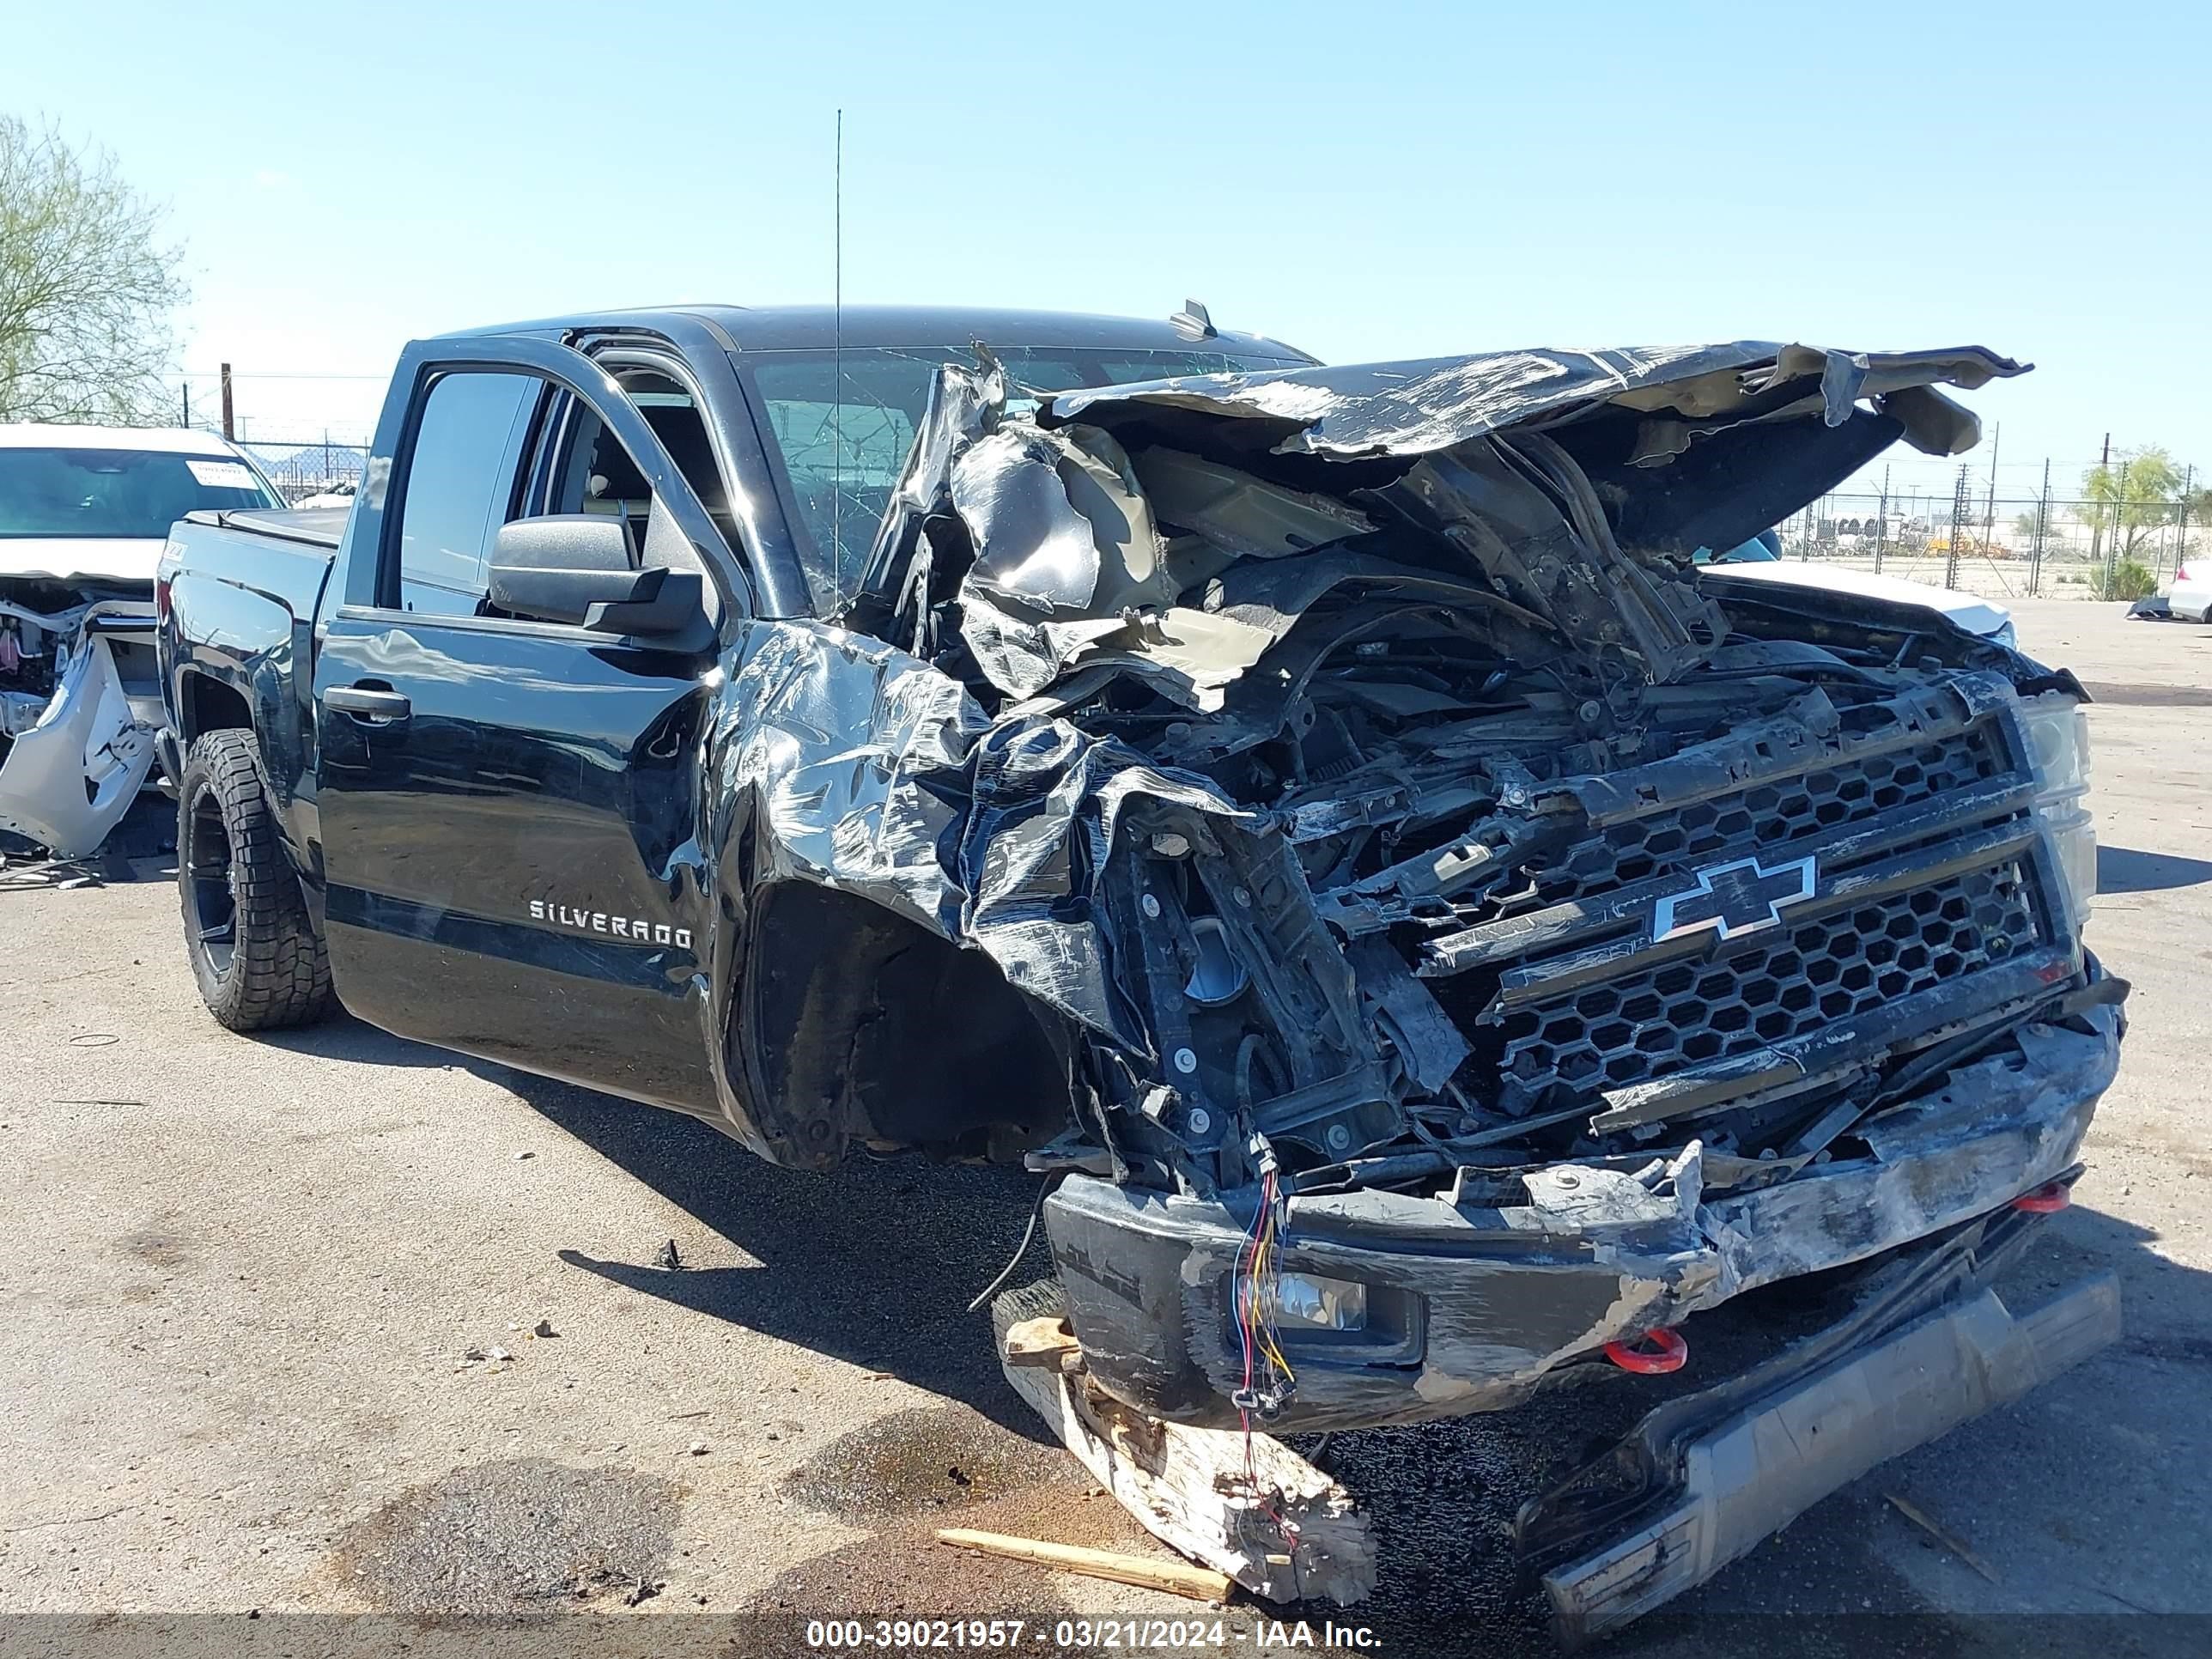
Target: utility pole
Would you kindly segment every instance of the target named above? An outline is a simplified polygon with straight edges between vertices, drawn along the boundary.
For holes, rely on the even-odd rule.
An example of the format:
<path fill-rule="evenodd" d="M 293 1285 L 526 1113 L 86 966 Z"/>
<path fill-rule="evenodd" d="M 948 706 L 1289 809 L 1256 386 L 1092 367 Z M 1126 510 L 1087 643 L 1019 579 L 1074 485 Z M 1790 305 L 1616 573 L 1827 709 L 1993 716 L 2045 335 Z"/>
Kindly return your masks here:
<path fill-rule="evenodd" d="M 180 381 L 181 417 L 179 425 L 189 429 L 191 423 L 191 410 L 189 385 L 188 381 Z"/>
<path fill-rule="evenodd" d="M 1985 560 L 1993 557 L 1994 501 L 1998 451 L 2001 441 L 2002 427 L 1999 422 L 1992 430 L 1990 463 L 1986 500 L 1982 552 Z"/>
<path fill-rule="evenodd" d="M 1963 462 L 1960 466 L 1954 488 L 1949 533 L 1947 538 L 1947 559 L 1944 586 L 1948 590 L 1955 590 L 1957 584 L 1960 537 L 1971 511 L 1971 501 L 1968 467 Z"/>
<path fill-rule="evenodd" d="M 2111 597 L 2116 584 L 2116 576 L 2120 549 L 2120 529 L 2124 516 L 2129 463 L 2124 460 L 2118 475 L 2117 497 L 2113 510 L 2112 531 L 2106 550 L 2106 597 Z"/>
<path fill-rule="evenodd" d="M 2177 535 L 2175 545 L 2175 561 L 2177 572 L 2185 564 L 2187 556 L 2187 517 L 2193 485 L 2193 464 L 2185 467 L 2185 481 L 2177 507 Z"/>
<path fill-rule="evenodd" d="M 2095 502 L 2092 520 L 2093 537 L 2091 556 L 2093 562 L 2100 556 L 2105 532 L 2105 502 Z M 2100 473 L 2109 476 L 2111 446 L 2111 435 L 2109 432 L 2105 434 L 2099 467 Z"/>
<path fill-rule="evenodd" d="M 234 437 L 234 427 L 231 364 L 225 361 L 220 367 L 222 430 L 225 441 L 233 441 Z"/>
<path fill-rule="evenodd" d="M 2039 592 L 2040 575 L 2051 511 L 2050 461 L 2046 456 L 2044 471 L 2042 489 L 2034 526 L 2028 592 L 2031 598 Z"/>
<path fill-rule="evenodd" d="M 1887 539 L 1889 502 L 1890 468 L 1885 465 L 1876 526 L 1874 571 L 1878 575 L 1881 571 Z"/>

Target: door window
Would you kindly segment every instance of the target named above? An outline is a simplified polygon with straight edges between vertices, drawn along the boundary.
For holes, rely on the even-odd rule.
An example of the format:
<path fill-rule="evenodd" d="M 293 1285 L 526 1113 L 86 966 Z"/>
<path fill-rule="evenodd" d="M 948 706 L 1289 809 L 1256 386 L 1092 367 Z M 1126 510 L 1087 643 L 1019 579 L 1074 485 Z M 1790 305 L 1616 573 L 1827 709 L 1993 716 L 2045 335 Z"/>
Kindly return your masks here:
<path fill-rule="evenodd" d="M 526 374 L 468 372 L 443 374 L 433 384 L 422 410 L 401 500 L 398 537 L 398 603 L 405 610 L 449 615 L 477 615 L 488 585 L 489 547 L 500 526 L 507 520 L 515 498 L 516 462 L 541 381 Z"/>

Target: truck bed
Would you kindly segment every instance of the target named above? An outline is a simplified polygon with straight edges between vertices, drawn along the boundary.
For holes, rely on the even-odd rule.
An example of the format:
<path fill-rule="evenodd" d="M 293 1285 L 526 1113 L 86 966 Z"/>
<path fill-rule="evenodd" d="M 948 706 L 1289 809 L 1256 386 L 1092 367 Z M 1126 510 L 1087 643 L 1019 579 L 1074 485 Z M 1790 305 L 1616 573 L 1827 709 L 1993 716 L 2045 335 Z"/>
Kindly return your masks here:
<path fill-rule="evenodd" d="M 231 509 L 189 514 L 186 522 L 211 523 L 222 527 L 303 544 L 334 554 L 341 540 L 349 511 L 343 507 L 301 510 Z"/>

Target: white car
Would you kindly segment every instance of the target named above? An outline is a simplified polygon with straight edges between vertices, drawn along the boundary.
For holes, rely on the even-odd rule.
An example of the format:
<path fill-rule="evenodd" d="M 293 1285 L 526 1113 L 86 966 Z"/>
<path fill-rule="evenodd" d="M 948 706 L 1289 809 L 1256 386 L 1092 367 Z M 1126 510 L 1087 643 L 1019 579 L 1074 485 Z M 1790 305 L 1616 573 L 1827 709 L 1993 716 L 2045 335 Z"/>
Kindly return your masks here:
<path fill-rule="evenodd" d="M 353 483 L 343 482 L 293 502 L 294 510 L 306 511 L 338 509 L 349 511 L 354 502 L 357 489 Z"/>
<path fill-rule="evenodd" d="M 27 424 L 0 427 L 0 827 L 66 857 L 94 852 L 143 786 L 154 763 L 162 704 L 153 651 L 155 567 L 173 522 L 190 511 L 282 507 L 283 497 L 243 452 L 217 435 L 192 430 Z"/>
<path fill-rule="evenodd" d="M 2212 557 L 2199 554 L 2179 563 L 2167 595 L 2169 611 L 2174 617 L 2200 623 L 2212 623 Z"/>
<path fill-rule="evenodd" d="M 1771 532 L 1710 561 L 1729 577 L 1856 595 L 1937 611 L 1964 629 L 2010 647 L 2016 644 L 2014 626 L 2008 607 L 1974 595 L 1883 574 L 1857 571 L 1819 561 L 1782 560 L 1777 556 Z"/>

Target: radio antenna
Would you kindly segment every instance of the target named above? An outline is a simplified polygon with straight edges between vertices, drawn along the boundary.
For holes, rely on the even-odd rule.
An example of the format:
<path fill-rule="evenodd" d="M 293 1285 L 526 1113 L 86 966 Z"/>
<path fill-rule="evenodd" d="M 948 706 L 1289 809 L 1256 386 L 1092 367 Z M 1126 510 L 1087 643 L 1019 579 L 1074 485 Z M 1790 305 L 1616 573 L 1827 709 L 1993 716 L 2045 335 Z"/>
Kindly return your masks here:
<path fill-rule="evenodd" d="M 833 171 L 833 384 L 831 399 L 833 457 L 833 555 L 839 602 L 843 599 L 844 555 L 842 538 L 842 416 L 843 387 L 842 310 L 842 113 L 841 106 L 836 110 Z"/>

